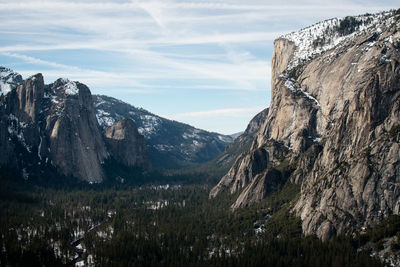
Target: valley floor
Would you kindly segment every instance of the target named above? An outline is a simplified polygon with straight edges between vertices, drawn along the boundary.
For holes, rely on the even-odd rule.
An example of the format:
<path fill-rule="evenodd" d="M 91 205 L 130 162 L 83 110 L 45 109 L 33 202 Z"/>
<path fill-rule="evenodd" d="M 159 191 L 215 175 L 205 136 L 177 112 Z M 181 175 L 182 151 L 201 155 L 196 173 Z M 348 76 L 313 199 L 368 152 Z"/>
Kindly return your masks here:
<path fill-rule="evenodd" d="M 0 266 L 61 266 L 65 265 L 90 266 L 303 266 L 377 266 L 381 264 L 376 253 L 378 246 L 384 246 L 384 238 L 388 236 L 400 236 L 400 218 L 393 217 L 387 227 L 369 232 L 361 236 L 335 238 L 324 243 L 314 237 L 303 237 L 301 233 L 300 221 L 289 214 L 289 207 L 299 190 L 297 185 L 287 184 L 278 192 L 271 195 L 264 201 L 256 206 L 232 212 L 229 207 L 235 196 L 226 195 L 210 200 L 207 195 L 212 186 L 206 183 L 184 185 L 174 184 L 130 186 L 105 188 L 101 186 L 78 186 L 70 188 L 46 188 L 30 185 L 17 188 L 2 181 L 0 212 L 0 241 L 1 247 Z M 400 243 L 395 241 L 390 249 L 398 252 Z"/>

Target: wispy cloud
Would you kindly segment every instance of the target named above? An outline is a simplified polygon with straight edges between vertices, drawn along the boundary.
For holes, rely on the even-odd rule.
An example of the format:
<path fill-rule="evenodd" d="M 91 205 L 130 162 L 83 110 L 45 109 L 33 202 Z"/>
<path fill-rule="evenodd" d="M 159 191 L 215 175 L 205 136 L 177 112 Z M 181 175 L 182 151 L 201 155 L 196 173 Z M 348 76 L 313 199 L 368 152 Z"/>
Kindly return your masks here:
<path fill-rule="evenodd" d="M 85 69 L 76 66 L 72 66 L 44 60 L 37 58 L 25 55 L 14 53 L 4 52 L 0 52 L 0 55 L 20 59 L 28 63 L 35 64 L 40 66 L 49 67 L 55 68 L 55 70 L 44 69 L 47 75 L 48 76 L 44 78 L 56 79 L 60 77 L 75 79 L 88 84 L 89 85 L 111 85 L 116 86 L 130 82 L 129 86 L 142 88 L 147 86 L 136 82 L 136 81 L 142 78 L 131 73 L 126 74 L 100 71 Z M 26 74 L 28 76 L 39 71 L 40 68 L 33 71 L 22 71 L 21 74 Z M 142 92 L 140 89 L 135 91 L 138 92 Z M 135 90 L 133 87 L 132 90 Z"/>
<path fill-rule="evenodd" d="M 210 110 L 190 112 L 188 112 L 177 114 L 173 114 L 165 115 L 166 117 L 178 119 L 197 118 L 202 118 L 225 117 L 229 117 L 238 118 L 247 117 L 250 115 L 256 114 L 265 108 L 266 107 L 258 106 L 257 107 L 235 108 L 230 108 Z"/>
<path fill-rule="evenodd" d="M 233 66 L 230 61 L 226 62 L 213 62 L 198 60 L 190 60 L 184 59 L 176 60 L 158 53 L 147 51 L 130 51 L 130 56 L 135 57 L 139 52 L 142 56 L 142 60 L 150 59 L 151 63 L 152 69 L 147 69 L 137 72 L 129 72 L 125 73 L 109 71 L 110 72 L 92 70 L 48 61 L 33 57 L 17 53 L 5 52 L 0 52 L 0 55 L 16 58 L 32 64 L 56 68 L 56 71 L 44 71 L 50 78 L 58 78 L 60 75 L 79 80 L 93 86 L 99 85 L 106 86 L 104 85 L 117 86 L 123 84 L 129 84 L 133 88 L 171 88 L 171 86 L 159 85 L 146 85 L 146 81 L 154 78 L 171 80 L 171 76 L 181 80 L 192 79 L 205 79 L 224 80 L 230 84 L 230 86 L 199 86 L 195 84 L 189 88 L 196 89 L 204 89 L 208 88 L 228 90 L 264 90 L 265 86 L 255 85 L 252 83 L 258 80 L 262 77 L 262 83 L 269 77 L 270 69 L 269 64 L 263 61 L 252 58 L 233 59 L 235 64 Z M 232 50 L 227 57 L 228 59 L 234 57 Z M 165 71 L 165 66 L 168 66 L 168 72 Z"/>
<path fill-rule="evenodd" d="M 28 63 L 43 65 L 53 67 L 66 69 L 81 70 L 80 68 L 74 66 L 64 65 L 66 64 L 61 64 L 54 62 L 43 60 L 33 57 L 20 54 L 7 52 L 0 52 L 0 54 L 4 56 L 11 57 L 15 58 L 20 59 Z"/>
<path fill-rule="evenodd" d="M 273 40 L 283 34 L 331 17 L 386 10 L 399 5 L 393 0 L 371 1 L 345 1 L 287 0 L 283 5 L 280 1 L 250 0 L 246 1 L 226 0 L 215 1 L 153 0 L 76 0 L 72 1 L 26 0 L 0 1 L 0 14 L 2 25 L 0 31 L 0 56 L 4 64 L 26 75 L 42 72 L 47 79 L 55 79 L 61 76 L 87 83 L 94 92 L 111 93 L 116 97 L 122 98 L 132 94 L 154 94 L 152 99 L 141 98 L 150 110 L 156 109 L 163 113 L 174 114 L 183 119 L 206 117 L 210 120 L 215 117 L 248 115 L 247 119 L 265 105 L 269 88 L 270 68 Z M 206 111 L 193 111 L 197 100 L 190 92 L 201 90 L 209 99 L 216 99 L 226 92 L 241 93 L 240 98 L 230 98 L 233 107 L 254 105 L 258 108 L 225 109 L 225 98 L 205 104 Z M 158 109 L 168 101 L 172 101 L 179 94 L 193 104 L 183 107 L 176 105 L 167 110 Z M 240 128 L 245 124 L 243 116 Z"/>

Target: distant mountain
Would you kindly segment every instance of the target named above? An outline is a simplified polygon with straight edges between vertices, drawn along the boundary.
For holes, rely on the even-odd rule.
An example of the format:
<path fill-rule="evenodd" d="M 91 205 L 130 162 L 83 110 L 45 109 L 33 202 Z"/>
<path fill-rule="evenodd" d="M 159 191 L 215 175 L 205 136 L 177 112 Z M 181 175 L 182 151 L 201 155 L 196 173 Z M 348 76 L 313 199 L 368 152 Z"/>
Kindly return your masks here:
<path fill-rule="evenodd" d="M 115 122 L 124 118 L 129 118 L 133 120 L 137 126 L 139 133 L 144 136 L 147 144 L 150 159 L 154 167 L 165 169 L 174 169 L 189 165 L 193 163 L 203 163 L 213 159 L 225 150 L 225 148 L 234 140 L 231 136 L 214 133 L 198 129 L 186 124 L 163 118 L 141 108 L 135 107 L 129 104 L 111 97 L 102 95 L 93 95 L 94 107 L 96 111 L 97 120 L 101 129 L 111 126 Z"/>

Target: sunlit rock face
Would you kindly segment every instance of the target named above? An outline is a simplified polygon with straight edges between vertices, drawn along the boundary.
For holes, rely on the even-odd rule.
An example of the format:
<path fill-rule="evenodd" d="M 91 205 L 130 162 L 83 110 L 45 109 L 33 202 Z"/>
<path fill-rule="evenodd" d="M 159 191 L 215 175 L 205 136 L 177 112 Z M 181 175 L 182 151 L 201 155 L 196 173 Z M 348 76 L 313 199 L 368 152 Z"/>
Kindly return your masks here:
<path fill-rule="evenodd" d="M 324 240 L 335 234 L 354 232 L 364 226 L 373 225 L 391 214 L 399 214 L 400 204 L 400 92 L 400 16 L 395 12 L 349 18 L 328 20 L 297 32 L 283 36 L 275 41 L 272 63 L 272 99 L 268 114 L 249 151 L 238 158 L 232 168 L 209 195 L 214 198 L 220 191 L 241 192 L 232 208 L 243 207 L 262 200 L 279 181 L 283 183 L 289 179 L 294 183 L 301 184 L 301 195 L 291 210 L 302 219 L 302 226 L 304 234 L 316 234 Z"/>

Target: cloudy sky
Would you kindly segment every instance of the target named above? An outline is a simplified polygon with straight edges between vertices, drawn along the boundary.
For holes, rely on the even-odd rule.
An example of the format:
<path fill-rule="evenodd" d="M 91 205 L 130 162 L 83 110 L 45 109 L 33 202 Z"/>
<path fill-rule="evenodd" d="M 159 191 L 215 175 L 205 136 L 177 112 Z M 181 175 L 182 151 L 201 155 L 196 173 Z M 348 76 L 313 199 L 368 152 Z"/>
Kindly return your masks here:
<path fill-rule="evenodd" d="M 0 0 L 0 65 L 10 68 L 22 74 L 24 78 L 39 72 L 43 73 L 47 84 L 61 77 L 86 83 L 93 93 L 109 95 L 162 116 L 187 123 L 203 129 L 229 134 L 244 130 L 249 120 L 257 113 L 270 104 L 270 64 L 274 39 L 285 33 L 301 29 L 322 20 L 337 17 L 382 11 L 400 7 L 398 0 L 366 1 L 331 1 L 299 0 L 295 1 L 227 0 L 170 0 L 58 1 Z"/>

